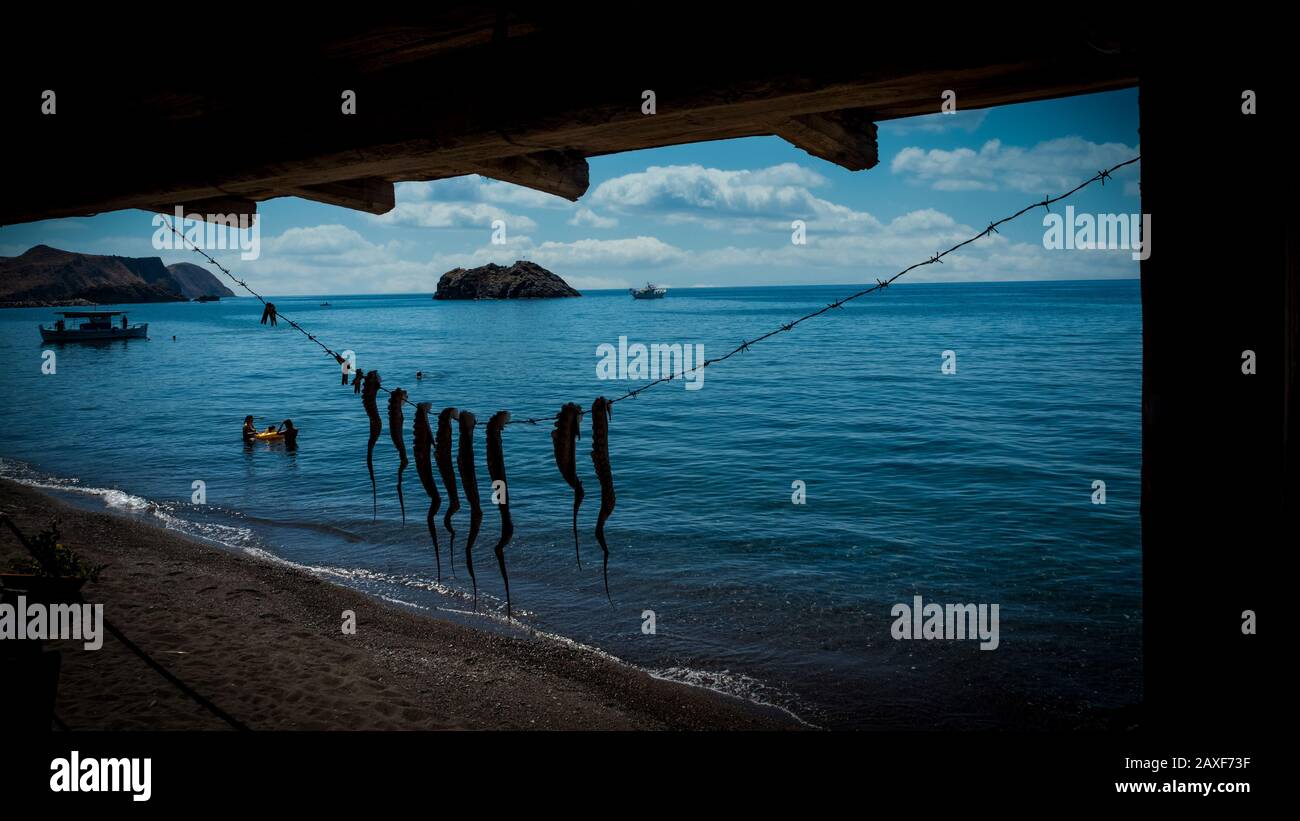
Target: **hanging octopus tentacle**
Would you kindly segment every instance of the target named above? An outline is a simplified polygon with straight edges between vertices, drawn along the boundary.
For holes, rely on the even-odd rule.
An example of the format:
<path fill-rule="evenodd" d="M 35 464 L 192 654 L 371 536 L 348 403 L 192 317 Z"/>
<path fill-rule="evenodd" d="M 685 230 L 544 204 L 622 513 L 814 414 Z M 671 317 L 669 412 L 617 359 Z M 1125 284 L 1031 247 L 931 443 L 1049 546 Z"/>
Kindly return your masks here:
<path fill-rule="evenodd" d="M 264 310 L 261 319 L 261 324 L 265 325 L 269 323 L 273 327 L 277 325 L 277 311 L 274 303 L 266 302 L 264 306 Z"/>
<path fill-rule="evenodd" d="M 608 449 L 608 423 L 612 413 L 609 400 L 599 396 L 593 403 L 590 411 L 592 427 L 592 447 L 591 456 L 600 486 L 601 493 L 599 514 L 595 531 L 595 536 L 602 549 L 604 556 L 603 572 L 607 599 L 612 603 L 609 591 L 607 570 L 609 553 L 604 534 L 605 523 L 614 510 L 616 500 Z"/>
<path fill-rule="evenodd" d="M 434 449 L 436 464 L 449 500 L 449 505 L 443 519 L 443 526 L 450 532 L 449 551 L 449 564 L 454 578 L 454 539 L 456 532 L 451 524 L 453 515 L 461 509 L 457 486 L 457 482 L 452 453 L 452 431 L 451 420 L 458 419 L 458 410 L 453 407 L 448 407 L 440 411 Z"/>
<path fill-rule="evenodd" d="M 472 580 L 475 610 L 477 606 L 477 589 L 472 560 L 472 548 L 476 540 L 482 518 L 482 512 L 476 477 L 473 449 L 473 434 L 477 419 L 472 412 L 463 410 L 458 413 L 459 433 L 457 463 L 461 484 L 470 507 L 471 517 L 470 527 L 465 550 L 466 565 Z"/>
<path fill-rule="evenodd" d="M 441 564 L 435 516 L 441 504 L 441 499 L 434 479 L 431 452 L 433 445 L 433 435 L 428 418 L 432 403 L 420 401 L 417 405 L 413 433 L 413 454 L 418 477 L 431 502 L 426 517 L 427 526 L 433 541 L 437 570 L 438 580 L 441 581 Z"/>
<path fill-rule="evenodd" d="M 363 374 L 361 370 L 357 369 L 354 374 L 353 381 L 354 394 L 360 394 L 363 382 Z"/>
<path fill-rule="evenodd" d="M 576 440 L 580 438 L 581 408 L 575 403 L 566 403 L 556 417 L 555 428 L 551 434 L 556 465 L 565 480 L 574 491 L 573 510 L 573 534 L 578 567 L 581 568 L 577 522 L 579 509 L 584 499 L 584 489 L 576 470 Z"/>
<path fill-rule="evenodd" d="M 380 376 L 377 371 L 371 370 L 366 375 L 362 390 L 363 405 L 370 422 L 367 452 L 367 465 L 372 485 L 372 495 L 373 515 L 377 519 L 377 494 L 373 462 L 373 451 L 382 429 L 382 423 L 377 406 L 377 396 L 381 386 Z"/>
<path fill-rule="evenodd" d="M 501 519 L 501 533 L 494 550 L 505 587 L 508 619 L 512 618 L 512 611 L 508 577 L 505 564 L 504 549 L 513 536 L 513 525 L 508 503 L 509 493 L 506 477 L 502 438 L 503 426 L 510 421 L 510 412 L 501 411 L 490 417 L 486 430 L 486 460 L 494 497 L 497 491 L 497 482 L 500 482 L 501 501 L 497 503 Z"/>
<path fill-rule="evenodd" d="M 406 399 L 408 392 L 398 387 L 390 393 L 388 408 L 389 427 L 390 437 L 399 455 L 399 465 L 397 475 L 397 490 L 403 525 L 405 522 L 405 514 L 402 479 L 404 471 L 409 464 L 404 439 L 404 418 L 402 406 Z"/>

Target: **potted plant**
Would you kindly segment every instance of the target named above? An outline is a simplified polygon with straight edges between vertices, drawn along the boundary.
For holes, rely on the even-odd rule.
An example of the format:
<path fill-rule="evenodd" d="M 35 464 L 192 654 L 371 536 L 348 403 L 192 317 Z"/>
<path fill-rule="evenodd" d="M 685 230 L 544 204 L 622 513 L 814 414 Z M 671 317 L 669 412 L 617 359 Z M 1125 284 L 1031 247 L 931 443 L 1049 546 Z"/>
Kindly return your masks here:
<path fill-rule="evenodd" d="M 8 570 L 0 572 L 0 582 L 9 592 L 24 591 L 34 599 L 45 601 L 64 601 L 75 598 L 86 581 L 96 581 L 106 565 L 96 565 L 86 560 L 61 542 L 57 524 L 52 524 L 27 542 L 32 556 L 9 561 Z"/>

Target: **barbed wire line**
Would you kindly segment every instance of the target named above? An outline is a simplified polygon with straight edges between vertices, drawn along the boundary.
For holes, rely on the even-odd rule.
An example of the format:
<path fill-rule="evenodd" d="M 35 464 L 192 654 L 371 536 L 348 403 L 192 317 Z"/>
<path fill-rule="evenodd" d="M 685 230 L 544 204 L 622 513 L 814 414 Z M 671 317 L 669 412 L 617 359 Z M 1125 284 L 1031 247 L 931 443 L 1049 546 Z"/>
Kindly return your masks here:
<path fill-rule="evenodd" d="M 183 235 L 166 215 L 162 215 L 162 219 L 171 231 L 189 248 L 199 254 L 228 277 L 232 281 L 258 300 L 265 306 L 272 304 L 243 280 L 236 276 L 218 261 Z M 304 335 L 308 339 L 341 364 L 345 359 L 341 354 L 335 351 L 310 332 L 276 308 L 275 313 L 276 319 L 281 320 Z M 412 407 L 417 405 L 408 398 L 404 398 L 403 403 Z M 380 386 L 380 390 L 391 395 L 393 390 Z"/>
<path fill-rule="evenodd" d="M 998 227 L 1040 207 L 1050 211 L 1050 205 L 1070 197 L 1095 183 L 1105 184 L 1117 170 L 1141 161 L 1139 155 L 1100 171 L 1064 193 L 1054 196 L 1045 196 L 1042 200 L 1030 204 L 1010 215 L 991 222 L 980 232 L 920 262 L 915 263 L 897 272 L 887 279 L 877 279 L 876 284 L 839 299 L 759 336 L 745 340 L 724 355 L 708 359 L 690 368 L 657 378 L 608 401 L 612 404 L 637 397 L 642 393 L 658 385 L 688 376 L 705 368 L 725 361 L 772 337 L 792 330 L 801 323 L 840 308 L 846 303 L 883 290 L 899 279 L 917 268 L 942 263 L 943 258 L 980 239 L 998 232 Z M 201 255 L 239 286 L 256 298 L 265 306 L 268 301 L 186 237 L 164 216 L 164 220 L 173 233 L 189 247 Z M 342 361 L 341 356 L 296 322 L 276 310 L 276 315 L 317 345 L 338 361 Z M 558 413 L 549 416 L 512 419 L 508 424 L 536 425 L 542 422 L 551 422 L 558 418 Z M 415 408 L 416 403 L 407 398 L 402 401 Z M 391 394 L 392 389 L 381 387 L 384 392 Z M 583 409 L 580 414 L 585 415 L 590 411 Z"/>

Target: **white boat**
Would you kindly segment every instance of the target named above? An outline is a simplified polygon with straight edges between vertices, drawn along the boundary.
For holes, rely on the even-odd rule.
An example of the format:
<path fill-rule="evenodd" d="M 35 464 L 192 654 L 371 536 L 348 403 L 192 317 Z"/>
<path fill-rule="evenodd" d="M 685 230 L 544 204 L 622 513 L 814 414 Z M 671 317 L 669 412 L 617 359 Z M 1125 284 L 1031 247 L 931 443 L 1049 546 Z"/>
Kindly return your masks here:
<path fill-rule="evenodd" d="M 52 327 L 39 326 L 43 342 L 66 342 L 97 341 L 136 338 L 147 338 L 148 323 L 129 324 L 124 311 L 69 311 L 56 313 L 61 317 Z M 89 320 L 70 327 L 69 320 L 81 320 Z M 120 321 L 113 319 L 120 316 Z"/>
<path fill-rule="evenodd" d="M 658 286 L 648 282 L 643 288 L 639 288 L 629 289 L 629 293 L 636 299 L 662 299 L 666 294 L 668 289 L 662 286 Z"/>

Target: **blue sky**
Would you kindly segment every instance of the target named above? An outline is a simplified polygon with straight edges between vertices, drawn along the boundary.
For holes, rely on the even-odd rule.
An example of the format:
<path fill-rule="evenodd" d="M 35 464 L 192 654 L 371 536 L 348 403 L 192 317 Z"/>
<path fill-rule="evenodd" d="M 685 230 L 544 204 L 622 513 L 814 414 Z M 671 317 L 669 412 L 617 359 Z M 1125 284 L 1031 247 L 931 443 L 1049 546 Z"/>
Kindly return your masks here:
<path fill-rule="evenodd" d="M 882 278 L 976 233 L 990 222 L 1048 194 L 1059 194 L 1102 169 L 1139 154 L 1137 92 L 1133 89 L 1029 104 L 884 122 L 879 126 L 880 165 L 867 171 L 849 172 L 772 137 L 684 145 L 589 159 L 592 185 L 578 203 L 478 177 L 397 185 L 398 208 L 381 217 L 287 197 L 259 204 L 261 256 L 245 262 L 235 253 L 213 254 L 266 294 L 433 292 L 439 275 L 452 268 L 531 258 L 580 288 L 624 287 L 650 280 L 673 287 L 853 283 Z M 1041 209 L 936 265 L 909 274 L 906 281 L 1132 278 L 1139 272 L 1128 251 L 1046 250 Z M 37 243 L 88 253 L 162 257 L 165 262 L 204 262 L 192 252 L 154 249 L 152 214 L 134 210 L 0 228 L 0 256 L 16 256 Z M 1079 212 L 1125 214 L 1138 212 L 1138 165 L 1126 169 L 1106 186 L 1093 185 L 1070 201 Z M 807 244 L 791 243 L 791 221 L 807 224 Z M 491 243 L 494 219 L 506 222 L 506 244 Z"/>

